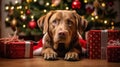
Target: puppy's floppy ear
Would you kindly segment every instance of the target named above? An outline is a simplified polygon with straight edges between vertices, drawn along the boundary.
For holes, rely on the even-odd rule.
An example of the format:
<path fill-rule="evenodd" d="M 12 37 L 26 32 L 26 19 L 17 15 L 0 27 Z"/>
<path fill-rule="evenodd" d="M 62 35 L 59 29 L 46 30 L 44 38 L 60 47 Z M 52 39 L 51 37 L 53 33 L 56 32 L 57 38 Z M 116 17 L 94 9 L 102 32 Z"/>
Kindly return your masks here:
<path fill-rule="evenodd" d="M 44 25 L 43 27 L 44 23 L 44 20 L 46 16 L 45 14 L 44 16 L 40 17 L 37 21 L 38 26 L 42 31 L 43 29 Z"/>
<path fill-rule="evenodd" d="M 78 14 L 74 11 L 73 12 L 76 18 L 77 26 L 77 27 L 79 34 L 82 34 L 86 27 L 87 27 L 88 23 L 86 19 L 84 19 Z"/>
<path fill-rule="evenodd" d="M 53 15 L 54 11 L 50 11 L 50 12 L 43 16 L 38 19 L 37 23 L 41 30 L 42 29 L 43 30 L 43 34 L 44 34 L 48 31 L 49 25 L 49 20 L 52 15 Z"/>

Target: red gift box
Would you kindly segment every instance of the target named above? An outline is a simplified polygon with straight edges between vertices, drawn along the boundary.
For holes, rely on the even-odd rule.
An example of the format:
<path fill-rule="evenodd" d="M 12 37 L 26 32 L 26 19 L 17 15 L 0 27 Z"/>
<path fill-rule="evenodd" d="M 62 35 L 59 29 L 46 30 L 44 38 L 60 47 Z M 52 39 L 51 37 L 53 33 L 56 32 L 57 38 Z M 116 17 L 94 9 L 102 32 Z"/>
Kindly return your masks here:
<path fill-rule="evenodd" d="M 33 43 L 29 41 L 22 41 L 18 42 L 10 42 L 6 44 L 0 44 L 1 45 L 0 48 L 4 48 L 0 50 L 1 51 L 1 55 L 4 57 L 9 58 L 18 58 L 16 59 L 23 58 L 32 58 L 33 56 Z"/>
<path fill-rule="evenodd" d="M 110 62 L 120 62 L 120 46 L 114 45 L 115 46 L 110 45 L 108 46 L 107 47 L 107 61 Z"/>
<path fill-rule="evenodd" d="M 87 34 L 87 42 L 89 50 L 89 58 L 92 59 L 106 59 L 106 54 L 107 42 L 112 39 L 114 40 L 119 39 L 120 39 L 120 36 L 117 35 L 120 35 L 120 31 L 116 30 L 90 30 Z"/>

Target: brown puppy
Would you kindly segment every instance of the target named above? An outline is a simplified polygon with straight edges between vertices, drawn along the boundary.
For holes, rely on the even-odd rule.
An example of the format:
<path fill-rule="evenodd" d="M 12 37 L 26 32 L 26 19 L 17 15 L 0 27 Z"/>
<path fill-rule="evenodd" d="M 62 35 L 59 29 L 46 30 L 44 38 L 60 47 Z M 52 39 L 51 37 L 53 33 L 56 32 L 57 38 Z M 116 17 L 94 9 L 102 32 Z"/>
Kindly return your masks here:
<path fill-rule="evenodd" d="M 44 57 L 44 59 L 48 60 L 52 60 L 57 59 L 57 56 L 64 57 L 65 60 L 79 60 L 79 57 L 82 51 L 81 46 L 79 42 L 79 36 L 86 27 L 87 25 L 87 21 L 81 18 L 82 17 L 78 15 L 75 11 L 61 10 L 57 10 L 55 11 L 51 11 L 47 14 L 41 17 L 38 21 L 38 26 L 42 29 L 44 34 L 46 34 L 43 37 L 43 46 L 42 53 L 41 53 Z"/>

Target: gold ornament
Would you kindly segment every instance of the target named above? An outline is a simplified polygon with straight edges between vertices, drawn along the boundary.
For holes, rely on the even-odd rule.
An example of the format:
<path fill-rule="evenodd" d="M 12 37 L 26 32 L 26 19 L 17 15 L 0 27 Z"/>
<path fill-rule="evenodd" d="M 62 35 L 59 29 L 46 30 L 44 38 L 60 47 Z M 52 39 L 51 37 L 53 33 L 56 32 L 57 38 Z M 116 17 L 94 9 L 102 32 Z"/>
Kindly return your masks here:
<path fill-rule="evenodd" d="M 17 25 L 17 20 L 14 18 L 11 22 L 11 26 L 14 27 Z"/>
<path fill-rule="evenodd" d="M 27 4 L 28 3 L 32 2 L 32 0 L 26 0 Z"/>
<path fill-rule="evenodd" d="M 57 5 L 53 4 L 50 6 L 54 7 Z"/>
<path fill-rule="evenodd" d="M 93 4 L 94 7 L 96 8 L 100 6 L 100 4 L 98 0 L 95 0 Z"/>

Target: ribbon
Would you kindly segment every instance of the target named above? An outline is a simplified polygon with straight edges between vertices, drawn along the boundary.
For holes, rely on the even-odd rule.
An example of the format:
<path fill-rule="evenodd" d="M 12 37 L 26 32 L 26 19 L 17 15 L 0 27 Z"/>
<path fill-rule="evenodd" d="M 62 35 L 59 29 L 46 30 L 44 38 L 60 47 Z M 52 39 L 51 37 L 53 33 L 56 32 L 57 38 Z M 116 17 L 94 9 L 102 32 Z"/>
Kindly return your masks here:
<path fill-rule="evenodd" d="M 106 57 L 106 50 L 108 39 L 108 30 L 101 30 L 101 59 L 105 59 Z"/>
<path fill-rule="evenodd" d="M 25 58 L 29 58 L 30 56 L 31 46 L 31 42 L 29 41 L 25 41 Z"/>

